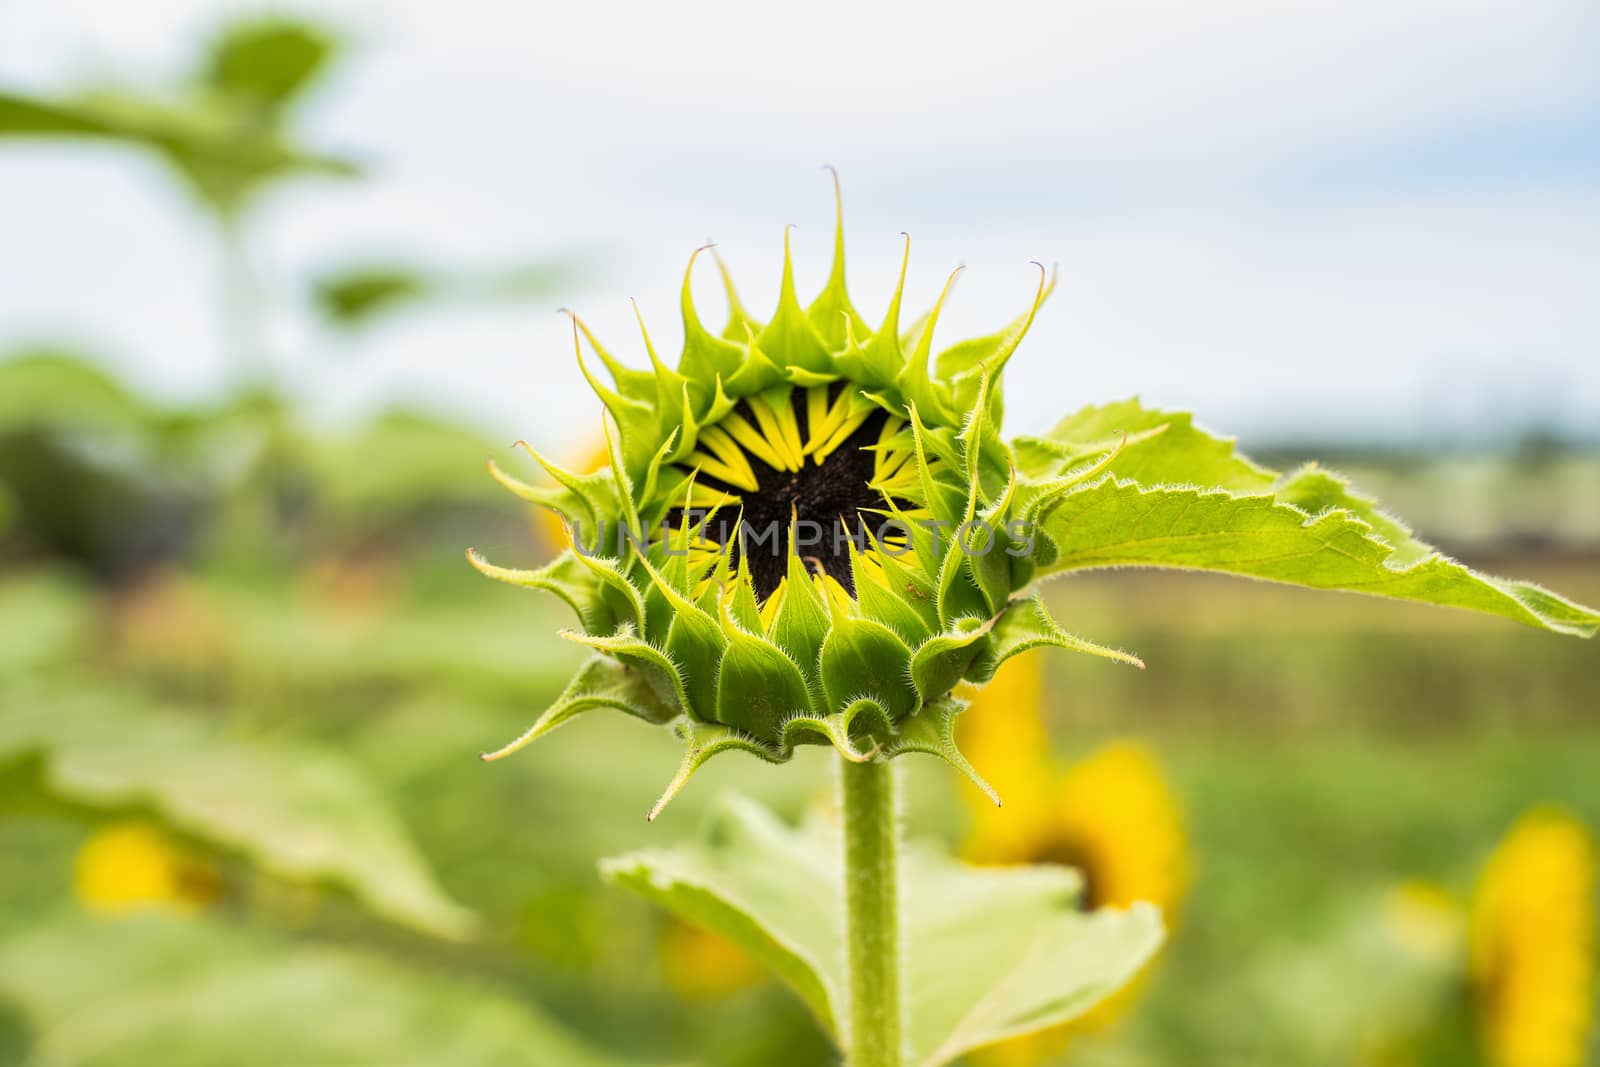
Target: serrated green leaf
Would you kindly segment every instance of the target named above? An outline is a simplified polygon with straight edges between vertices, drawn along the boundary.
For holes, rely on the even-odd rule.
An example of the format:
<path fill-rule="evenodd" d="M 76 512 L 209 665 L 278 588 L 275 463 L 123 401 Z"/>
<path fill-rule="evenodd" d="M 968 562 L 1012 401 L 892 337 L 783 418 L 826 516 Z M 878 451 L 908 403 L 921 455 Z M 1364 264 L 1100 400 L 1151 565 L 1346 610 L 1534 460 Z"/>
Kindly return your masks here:
<path fill-rule="evenodd" d="M 470 979 L 425 975 L 356 949 L 289 942 L 222 922 L 154 915 L 112 920 L 63 913 L 0 940 L 0 996 L 15 1006 L 33 1033 L 29 1064 L 110 1067 L 224 1063 L 237 1067 L 280 1067 L 284 1064 L 450 1064 L 459 1067 L 491 1067 L 522 1062 L 579 1067 L 619 1067 L 622 1062 L 564 1030 L 527 1000 Z"/>
<path fill-rule="evenodd" d="M 965 868 L 929 849 L 911 848 L 906 853 L 905 885 L 918 887 L 904 902 L 910 986 L 908 1032 L 913 1049 L 909 1062 L 920 1067 L 940 1067 L 981 1046 L 1053 1027 L 1077 1018 L 1129 983 L 1160 948 L 1165 933 L 1158 908 L 1140 903 L 1127 910 L 1102 909 L 1088 914 L 1078 909 L 1082 881 L 1072 870 L 1056 867 Z"/>
<path fill-rule="evenodd" d="M 1064 868 L 972 869 L 924 847 L 912 846 L 904 854 L 902 910 L 908 1065 L 938 1067 L 983 1044 L 1063 1023 L 1085 1012 L 1131 979 L 1151 957 L 1163 938 L 1160 917 L 1152 907 L 1084 914 L 1078 907 L 1080 880 Z M 688 921 L 710 928 L 738 944 L 789 984 L 836 1039 L 847 1024 L 841 840 L 837 828 L 818 822 L 797 830 L 787 827 L 752 801 L 730 796 L 712 810 L 698 841 L 668 850 L 646 850 L 603 862 L 604 877 L 652 900 Z"/>
<path fill-rule="evenodd" d="M 1278 475 L 1237 454 L 1234 440 L 1218 437 L 1194 426 L 1191 414 L 1143 408 L 1136 398 L 1103 405 L 1089 405 L 1066 417 L 1042 438 L 1020 438 L 1014 443 L 1019 468 L 1032 479 L 1061 473 L 1078 462 L 1117 448 L 1124 434 L 1128 444 L 1109 466 L 1114 475 L 1146 485 L 1211 486 L 1237 491 L 1269 491 Z"/>
<path fill-rule="evenodd" d="M 333 753 L 309 746 L 258 742 L 246 746 L 230 738 L 217 723 L 134 706 L 127 694 L 65 696 L 50 690 L 11 690 L 0 704 L 0 765 L 10 766 L 18 796 L 38 795 L 89 815 L 147 814 L 180 835 L 241 857 L 272 876 L 341 888 L 383 917 L 442 937 L 461 938 L 473 928 L 472 916 L 445 896 L 384 802 L 352 765 Z"/>
<path fill-rule="evenodd" d="M 806 837 L 786 827 L 753 801 L 730 795 L 712 808 L 697 840 L 669 849 L 649 849 L 601 862 L 602 877 L 650 899 L 681 918 L 727 936 L 790 986 L 829 1032 L 837 1035 L 845 1002 L 842 885 L 839 859 L 823 840 Z"/>
<path fill-rule="evenodd" d="M 1557 632 L 1587 637 L 1600 630 L 1600 614 L 1532 584 L 1482 575 L 1438 554 L 1396 566 L 1396 552 L 1362 517 L 1341 509 L 1314 516 L 1266 495 L 1235 495 L 1219 490 L 1148 488 L 1109 478 L 1066 495 L 1046 517 L 1043 528 L 1060 553 L 1048 570 L 1055 572 L 1119 566 L 1146 566 L 1219 571 L 1321 589 L 1350 591 L 1481 611 Z"/>
<path fill-rule="evenodd" d="M 1433 547 L 1416 538 L 1412 531 L 1399 520 L 1383 512 L 1374 499 L 1355 492 L 1347 479 L 1312 463 L 1287 476 L 1274 488 L 1273 496 L 1280 501 L 1292 505 L 1311 515 L 1318 515 L 1328 510 L 1341 509 L 1351 512 L 1373 527 L 1374 532 L 1396 549 L 1389 562 L 1392 566 L 1404 566 L 1423 560 L 1434 552 Z"/>

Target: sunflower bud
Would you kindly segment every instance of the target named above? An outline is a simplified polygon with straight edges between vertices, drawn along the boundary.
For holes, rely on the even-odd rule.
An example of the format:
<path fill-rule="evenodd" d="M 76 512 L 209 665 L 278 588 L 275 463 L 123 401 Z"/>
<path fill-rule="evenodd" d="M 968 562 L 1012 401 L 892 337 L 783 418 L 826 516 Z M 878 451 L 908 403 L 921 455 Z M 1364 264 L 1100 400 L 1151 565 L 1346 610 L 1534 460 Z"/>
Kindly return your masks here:
<path fill-rule="evenodd" d="M 1005 330 L 933 353 L 933 335 L 950 283 L 931 312 L 905 329 L 900 318 L 906 259 L 889 307 L 875 330 L 855 310 L 846 291 L 841 216 L 828 285 L 807 308 L 797 299 L 786 232 L 780 302 L 765 324 L 746 313 L 719 258 L 732 316 L 719 335 L 705 328 L 693 303 L 690 281 L 699 250 L 691 258 L 681 292 L 685 345 L 675 367 L 667 367 L 644 332 L 650 370 L 630 368 L 611 356 L 574 315 L 574 343 L 580 368 L 607 411 L 608 468 L 589 474 L 565 470 L 528 448 L 554 485 L 526 485 L 490 462 L 490 473 L 517 496 L 557 512 L 568 531 L 568 551 L 539 571 L 502 568 L 469 551 L 474 566 L 492 578 L 554 592 L 572 607 L 580 625 L 562 635 L 595 651 L 562 695 L 521 738 L 484 758 L 499 759 L 592 707 L 609 707 L 677 730 L 688 746 L 684 761 L 651 818 L 713 754 L 738 749 L 781 763 L 801 744 L 831 744 L 848 760 L 885 759 L 916 750 L 944 758 L 992 794 L 955 747 L 956 684 L 985 682 L 1011 654 L 1045 643 L 1137 661 L 1062 633 L 1035 598 L 1018 596 L 1049 549 L 1031 525 L 1052 494 L 1019 480 L 1012 451 L 1000 437 L 1002 372 L 1052 287 L 1043 270 L 1029 308 Z M 609 375 L 609 385 L 594 374 L 585 344 Z"/>

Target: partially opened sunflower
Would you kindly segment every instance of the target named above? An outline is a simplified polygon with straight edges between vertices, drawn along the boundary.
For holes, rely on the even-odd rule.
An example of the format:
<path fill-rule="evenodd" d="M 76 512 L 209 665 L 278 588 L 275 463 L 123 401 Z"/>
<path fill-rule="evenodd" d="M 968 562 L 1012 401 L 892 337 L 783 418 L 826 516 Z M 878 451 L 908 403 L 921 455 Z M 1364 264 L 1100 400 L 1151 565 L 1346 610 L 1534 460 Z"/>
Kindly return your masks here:
<path fill-rule="evenodd" d="M 686 755 L 652 817 L 709 757 L 734 749 L 784 762 L 798 744 L 831 744 L 849 761 L 883 760 L 909 752 L 933 753 L 979 780 L 952 740 L 956 684 L 983 685 L 1011 655 L 1048 644 L 1137 665 L 1137 658 L 1067 633 L 1030 589 L 1043 576 L 1086 568 L 1133 565 L 1198 568 L 1473 608 L 1562 632 L 1592 635 L 1600 616 L 1534 586 L 1481 576 L 1439 555 L 1335 476 L 1313 465 L 1283 477 L 1236 455 L 1232 442 L 1199 431 L 1187 415 L 1150 410 L 1133 401 L 1082 409 L 1042 436 L 1002 439 L 1003 374 L 1052 287 L 1044 270 L 1023 314 L 993 334 L 934 348 L 949 281 L 929 313 L 906 320 L 902 313 L 909 248 L 887 310 L 870 324 L 847 295 L 841 211 L 828 283 L 808 306 L 798 299 L 786 231 L 779 303 L 764 323 L 747 312 L 723 269 L 732 314 L 720 333 L 705 327 L 692 296 L 693 254 L 681 288 L 684 348 L 671 366 L 643 333 L 648 369 L 632 368 L 605 350 L 574 315 L 576 359 L 607 414 L 607 466 L 591 474 L 564 469 L 528 448 L 555 484 L 529 485 L 490 461 L 491 473 L 512 492 L 559 515 L 571 534 L 571 548 L 541 570 L 507 569 L 469 551 L 472 563 L 491 578 L 551 591 L 571 605 L 579 625 L 562 635 L 594 650 L 565 693 L 519 738 L 486 758 L 505 756 L 589 709 L 607 707 L 678 730 Z"/>

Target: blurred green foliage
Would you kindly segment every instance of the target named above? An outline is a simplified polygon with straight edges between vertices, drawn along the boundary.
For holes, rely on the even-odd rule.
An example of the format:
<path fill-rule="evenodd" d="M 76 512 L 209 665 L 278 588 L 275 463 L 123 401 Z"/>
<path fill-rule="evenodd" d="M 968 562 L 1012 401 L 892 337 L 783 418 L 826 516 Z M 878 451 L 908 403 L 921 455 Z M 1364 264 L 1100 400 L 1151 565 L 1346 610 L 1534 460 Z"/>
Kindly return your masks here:
<path fill-rule="evenodd" d="M 354 176 L 360 172 L 351 160 L 300 148 L 288 127 L 293 107 L 330 63 L 337 49 L 335 38 L 307 24 L 276 19 L 230 26 L 203 52 L 194 73 L 174 86 L 94 88 L 61 99 L 48 99 L 0 89 L 0 137 L 68 136 L 102 138 L 155 152 L 174 168 L 212 209 L 225 218 L 239 214 L 256 192 L 280 179 L 296 175 Z"/>
<path fill-rule="evenodd" d="M 185 540 L 109 569 L 39 514 L 26 477 L 0 473 L 14 521 L 0 537 L 0 853 L 8 876 L 0 884 L 0 1044 L 83 1063 L 214 1062 L 395 1062 L 399 1049 L 427 1049 L 432 1062 L 502 1063 L 506 1047 L 563 1049 L 542 1062 L 830 1063 L 827 1044 L 801 1004 L 768 982 L 707 1002 L 676 986 L 663 960 L 666 919 L 595 876 L 598 859 L 677 838 L 732 784 L 795 817 L 827 798 L 826 766 L 806 758 L 774 775 L 739 762 L 714 770 L 655 828 L 642 821 L 673 742 L 622 720 L 579 724 L 507 764 L 483 766 L 475 754 L 517 732 L 559 689 L 577 657 L 550 633 L 564 622 L 558 604 L 482 582 L 458 556 L 469 536 L 531 561 L 546 551 L 528 517 L 475 473 L 491 445 L 438 419 L 398 413 L 333 433 L 309 429 L 279 403 L 247 398 L 184 411 L 150 403 L 62 352 L 0 362 L 0 472 L 28 469 L 15 449 L 74 441 L 93 477 L 58 475 L 51 489 L 115 535 L 168 508 L 124 488 L 181 484 L 200 502 Z M 1496 837 L 1525 806 L 1554 800 L 1600 825 L 1592 656 L 1586 646 L 1462 616 L 1337 599 L 1308 608 L 1312 594 L 1208 578 L 1127 574 L 1079 578 L 1055 588 L 1057 613 L 1150 662 L 1142 674 L 1063 657 L 1049 662 L 1053 739 L 1064 754 L 1132 733 L 1160 754 L 1186 807 L 1200 872 L 1177 933 L 1124 1022 L 1067 1048 L 1066 1063 L 1349 1063 L 1372 1033 L 1409 1041 L 1460 1001 L 1456 977 L 1407 956 L 1385 931 L 1382 900 L 1395 883 L 1424 877 L 1463 893 Z M 89 834 L 129 816 L 152 821 L 221 871 L 221 894 L 197 915 L 98 916 L 74 889 L 74 865 Z M 966 831 L 952 776 L 927 766 L 910 779 L 912 831 L 959 842 Z M 1513 568 L 1593 596 L 1593 564 L 1567 559 L 1517 559 Z M 120 1007 L 91 1028 L 79 1020 L 110 996 Z M 271 1029 L 285 1011 L 308 1020 L 291 1035 Z"/>
<path fill-rule="evenodd" d="M 778 770 L 732 760 L 709 769 L 653 828 L 642 819 L 678 749 L 670 738 L 621 719 L 576 724 L 508 763 L 485 766 L 475 756 L 519 732 L 558 692 L 580 655 L 552 633 L 567 622 L 559 604 L 484 582 L 460 557 L 467 542 L 528 563 L 549 551 L 528 515 L 480 472 L 493 445 L 456 424 L 408 411 L 333 430 L 309 425 L 278 392 L 255 385 L 203 405 L 175 406 L 138 395 L 72 351 L 31 349 L 0 356 L 0 1062 L 101 1065 L 696 1062 L 734 1067 L 831 1064 L 834 1054 L 802 1003 L 767 980 L 710 993 L 686 986 L 665 960 L 673 928 L 657 910 L 597 877 L 598 860 L 680 839 L 733 786 L 795 819 L 829 802 L 829 768 L 819 751 Z M 1593 647 L 1464 616 L 1344 599 L 1202 577 L 1104 574 L 1057 583 L 1053 609 L 1076 630 L 1143 655 L 1144 673 L 1066 657 L 1050 661 L 1047 716 L 1062 755 L 1133 734 L 1159 755 L 1185 808 L 1199 871 L 1179 928 L 1121 1024 L 1066 1048 L 1070 1064 L 1350 1064 L 1459 1035 L 1464 998 L 1459 971 L 1407 952 L 1387 928 L 1383 900 L 1396 883 L 1423 877 L 1463 896 L 1498 835 L 1529 805 L 1554 801 L 1600 826 L 1600 732 Z M 358 175 L 350 160 L 301 146 L 297 111 L 343 50 L 331 32 L 272 18 L 224 29 L 173 84 L 42 97 L 0 90 L 0 137 L 104 138 L 158 153 L 229 226 L 274 181 L 300 174 Z M 1361 458 L 1363 480 L 1430 534 L 1468 529 L 1473 560 L 1600 601 L 1600 458 L 1543 451 L 1526 462 Z M 554 258 L 490 269 L 437 267 L 418 260 L 363 260 L 305 283 L 330 323 L 359 329 L 403 308 L 540 299 L 573 283 L 574 265 Z M 138 914 L 104 914 L 82 882 L 86 843 L 131 819 L 152 827 L 216 871 L 216 894 L 186 911 L 156 899 Z M 959 843 L 968 832 L 954 774 L 932 764 L 909 768 L 911 832 Z M 1533 513 L 1561 541 L 1530 543 L 1519 517 Z"/>
<path fill-rule="evenodd" d="M 541 301 L 577 283 L 582 277 L 581 263 L 572 258 L 557 258 L 483 269 L 425 267 L 377 260 L 333 270 L 314 280 L 311 299 L 329 324 L 348 330 L 360 329 L 404 309 L 488 307 Z"/>

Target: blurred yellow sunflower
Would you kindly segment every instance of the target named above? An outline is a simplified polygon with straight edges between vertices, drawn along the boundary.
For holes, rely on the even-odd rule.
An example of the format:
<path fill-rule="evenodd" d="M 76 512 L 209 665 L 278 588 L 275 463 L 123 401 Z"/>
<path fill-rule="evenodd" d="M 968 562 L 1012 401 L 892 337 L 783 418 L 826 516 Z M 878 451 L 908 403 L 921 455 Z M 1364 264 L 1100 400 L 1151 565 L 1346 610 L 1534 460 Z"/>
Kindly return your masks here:
<path fill-rule="evenodd" d="M 222 887 L 217 869 L 144 821 L 116 823 L 95 832 L 80 849 L 75 861 L 74 890 L 84 909 L 103 915 L 125 915 L 148 910 L 164 910 L 182 913 L 195 913 L 217 897 Z"/>
<path fill-rule="evenodd" d="M 1478 1029 L 1487 1062 L 1496 1067 L 1578 1067 L 1584 1060 L 1588 1034 L 1593 1021 L 1596 956 L 1596 847 L 1585 827 L 1571 817 L 1547 808 L 1525 813 L 1498 846 L 1479 879 L 1472 903 L 1470 922 L 1470 971 Z"/>
<path fill-rule="evenodd" d="M 1079 869 L 1084 878 L 1084 908 L 1126 907 L 1139 900 L 1156 904 L 1171 928 L 1189 881 L 1190 857 L 1181 812 L 1152 753 L 1135 741 L 1113 741 L 1061 773 L 1051 759 L 1042 712 L 1041 654 L 1030 651 L 1007 662 L 958 720 L 961 748 L 1001 794 L 1005 806 L 997 808 L 984 797 L 972 794 L 973 831 L 965 852 L 971 861 L 985 864 L 1060 863 Z M 1135 984 L 1070 1025 L 991 1046 L 978 1057 L 984 1064 L 1021 1065 L 1038 1063 L 1059 1051 L 1069 1036 L 1102 1027 L 1120 1016 L 1134 997 Z"/>
<path fill-rule="evenodd" d="M 727 938 L 703 928 L 673 918 L 664 928 L 660 944 L 662 968 L 669 986 L 682 1000 L 703 1001 L 722 999 L 764 981 L 767 972 L 755 959 Z"/>

